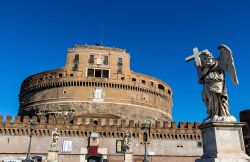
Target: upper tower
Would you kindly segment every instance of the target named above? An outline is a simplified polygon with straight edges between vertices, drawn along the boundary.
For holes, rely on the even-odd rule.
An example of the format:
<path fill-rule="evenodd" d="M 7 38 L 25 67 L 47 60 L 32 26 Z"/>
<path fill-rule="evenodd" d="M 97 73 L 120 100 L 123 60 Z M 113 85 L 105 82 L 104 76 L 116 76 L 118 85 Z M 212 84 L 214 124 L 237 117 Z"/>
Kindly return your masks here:
<path fill-rule="evenodd" d="M 172 120 L 172 91 L 170 87 L 160 80 L 150 76 L 132 72 L 130 69 L 130 55 L 123 49 L 99 46 L 76 45 L 72 48 L 68 49 L 66 64 L 63 68 L 44 72 L 33 75 L 24 80 L 21 87 L 19 98 L 20 103 L 19 112 L 20 115 L 38 115 L 43 114 L 84 116 L 100 118 L 102 117 L 145 120 Z"/>

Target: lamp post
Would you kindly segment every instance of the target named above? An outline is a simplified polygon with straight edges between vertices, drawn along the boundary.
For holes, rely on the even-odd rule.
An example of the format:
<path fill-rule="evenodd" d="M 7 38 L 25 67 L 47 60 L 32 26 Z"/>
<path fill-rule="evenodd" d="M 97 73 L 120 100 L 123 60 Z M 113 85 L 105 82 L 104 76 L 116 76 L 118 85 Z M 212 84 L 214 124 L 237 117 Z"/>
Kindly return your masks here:
<path fill-rule="evenodd" d="M 29 121 L 30 125 L 29 127 L 30 131 L 29 137 L 30 137 L 29 141 L 28 152 L 25 160 L 23 161 L 26 162 L 33 162 L 33 161 L 30 156 L 31 143 L 32 139 L 33 131 L 35 129 L 36 123 L 33 121 L 31 120 Z"/>
<path fill-rule="evenodd" d="M 142 123 L 143 137 L 143 142 L 145 150 L 144 157 L 144 158 L 143 162 L 148 162 L 147 157 L 147 151 L 148 137 L 148 133 L 150 126 L 150 122 L 146 120 L 144 121 L 146 122 Z"/>

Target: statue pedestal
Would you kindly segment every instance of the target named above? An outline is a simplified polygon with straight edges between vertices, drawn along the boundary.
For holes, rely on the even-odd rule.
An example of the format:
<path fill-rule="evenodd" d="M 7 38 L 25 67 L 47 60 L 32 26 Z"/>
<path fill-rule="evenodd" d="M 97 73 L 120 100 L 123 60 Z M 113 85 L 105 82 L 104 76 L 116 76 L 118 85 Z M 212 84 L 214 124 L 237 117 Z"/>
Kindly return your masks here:
<path fill-rule="evenodd" d="M 201 158 L 202 159 L 198 159 L 194 162 L 249 162 L 250 160 L 250 159 L 245 152 L 244 143 L 242 132 L 242 127 L 244 123 L 219 122 L 211 122 L 202 125 L 198 128 L 200 128 L 202 133 L 203 147 L 203 154 Z"/>
<path fill-rule="evenodd" d="M 51 151 L 53 150 L 49 150 L 48 155 L 47 162 L 59 162 L 58 159 L 58 151 L 53 151 L 55 150 Z"/>
<path fill-rule="evenodd" d="M 124 161 L 122 162 L 133 162 L 133 153 L 131 152 L 127 152 L 129 153 L 125 153 L 124 156 Z"/>

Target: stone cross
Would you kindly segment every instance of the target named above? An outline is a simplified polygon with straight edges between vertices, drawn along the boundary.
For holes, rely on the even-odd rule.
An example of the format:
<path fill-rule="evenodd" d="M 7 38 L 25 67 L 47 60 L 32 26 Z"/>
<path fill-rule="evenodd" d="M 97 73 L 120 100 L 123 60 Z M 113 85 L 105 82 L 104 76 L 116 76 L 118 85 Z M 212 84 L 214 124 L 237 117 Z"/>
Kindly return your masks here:
<path fill-rule="evenodd" d="M 193 55 L 191 55 L 185 58 L 186 63 L 187 62 L 192 60 L 195 59 L 195 63 L 196 67 L 201 67 L 201 64 L 200 57 L 204 51 L 205 52 L 209 50 L 204 50 L 200 52 L 199 52 L 197 47 L 196 47 L 194 48 L 193 49 Z"/>

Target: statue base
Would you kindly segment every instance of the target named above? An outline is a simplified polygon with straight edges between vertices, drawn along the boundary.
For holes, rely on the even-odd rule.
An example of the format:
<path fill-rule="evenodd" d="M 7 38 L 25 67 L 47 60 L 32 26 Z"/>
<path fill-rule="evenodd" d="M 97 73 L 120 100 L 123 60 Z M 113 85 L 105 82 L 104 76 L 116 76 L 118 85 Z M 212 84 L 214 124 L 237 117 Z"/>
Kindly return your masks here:
<path fill-rule="evenodd" d="M 124 157 L 124 161 L 122 162 L 133 162 L 133 153 L 125 153 Z"/>
<path fill-rule="evenodd" d="M 54 150 L 49 150 L 48 155 L 47 162 L 59 162 L 58 159 L 58 151 Z"/>
<path fill-rule="evenodd" d="M 225 122 L 209 122 L 211 123 L 206 123 L 201 125 L 199 128 L 200 129 L 202 133 L 203 147 L 203 154 L 201 158 L 202 159 L 198 159 L 194 162 L 249 162 L 250 158 L 245 152 L 244 142 L 242 132 L 242 127 L 245 123 L 239 123 L 233 122 L 235 123 Z"/>
<path fill-rule="evenodd" d="M 214 115 L 213 117 L 209 118 L 209 117 L 202 122 L 202 124 L 204 124 L 212 122 L 225 122 L 236 123 L 237 121 L 235 117 L 231 115 L 229 116 L 220 116 Z"/>

